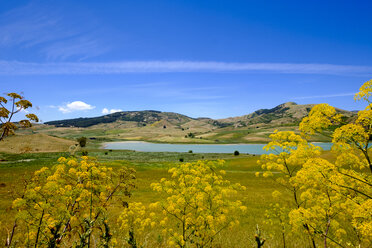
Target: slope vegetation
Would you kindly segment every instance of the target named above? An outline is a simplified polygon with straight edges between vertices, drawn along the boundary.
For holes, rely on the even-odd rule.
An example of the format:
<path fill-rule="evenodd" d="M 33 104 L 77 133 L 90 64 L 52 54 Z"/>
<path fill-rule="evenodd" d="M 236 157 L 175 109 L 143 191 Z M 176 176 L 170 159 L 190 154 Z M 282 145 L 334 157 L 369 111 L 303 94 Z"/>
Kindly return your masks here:
<path fill-rule="evenodd" d="M 158 142 L 183 143 L 260 143 L 269 141 L 269 135 L 276 129 L 298 131 L 297 127 L 302 118 L 306 116 L 314 105 L 312 104 L 300 105 L 293 102 L 289 102 L 277 106 L 271 109 L 261 109 L 247 115 L 222 119 L 200 118 L 193 118 L 177 113 L 155 111 L 151 110 L 141 111 L 132 111 L 120 112 L 93 118 L 80 118 L 47 122 L 46 125 L 40 125 L 36 131 L 51 135 L 73 139 L 84 135 L 92 140 L 100 141 L 111 140 L 138 140 Z M 356 115 L 352 112 L 338 109 L 336 110 L 346 116 L 346 120 Z M 329 141 L 329 138 L 321 135 L 315 137 L 313 141 Z"/>

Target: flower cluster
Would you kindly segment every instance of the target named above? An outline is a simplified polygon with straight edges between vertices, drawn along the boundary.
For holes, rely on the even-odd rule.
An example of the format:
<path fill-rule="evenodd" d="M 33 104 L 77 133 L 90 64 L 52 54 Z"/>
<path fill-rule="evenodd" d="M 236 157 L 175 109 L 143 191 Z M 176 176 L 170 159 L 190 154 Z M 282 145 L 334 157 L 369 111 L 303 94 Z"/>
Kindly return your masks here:
<path fill-rule="evenodd" d="M 232 184 L 227 180 L 222 179 L 225 171 L 217 169 L 225 162 L 221 161 L 200 161 L 193 163 L 184 163 L 169 170 L 171 177 L 170 179 L 161 179 L 160 183 L 154 183 L 150 186 L 156 191 L 164 193 L 167 197 L 166 200 L 152 204 L 152 207 L 161 207 L 163 214 L 160 224 L 163 228 L 163 233 L 169 235 L 168 245 L 180 247 L 213 247 L 213 241 L 216 235 L 226 228 L 235 226 L 239 224 L 238 218 L 240 214 L 246 210 L 241 201 L 231 199 L 237 195 L 238 190 L 245 190 L 245 188 L 239 184 Z"/>
<path fill-rule="evenodd" d="M 102 230 L 108 229 L 107 226 L 106 216 L 107 210 L 113 197 L 119 197 L 128 196 L 133 187 L 135 178 L 133 169 L 123 168 L 119 171 L 115 171 L 111 168 L 99 164 L 95 159 L 84 156 L 80 159 L 62 157 L 58 159 L 58 164 L 52 168 L 44 167 L 34 173 L 32 180 L 27 186 L 24 196 L 13 201 L 13 208 L 18 211 L 17 217 L 17 221 L 26 226 L 27 234 L 23 244 L 26 246 L 42 244 L 54 245 L 60 243 L 68 237 L 71 238 L 81 245 L 88 242 L 95 228 Z M 103 242 L 109 242 L 110 236 L 109 232 L 100 235 L 107 238 Z M 97 228 L 101 225 L 107 228 Z M 80 237 L 80 240 L 76 239 L 73 237 Z"/>
<path fill-rule="evenodd" d="M 369 149 L 372 130 L 372 109 L 369 98 L 372 94 L 372 79 L 360 87 L 360 92 L 356 94 L 355 99 L 367 101 L 368 105 L 365 110 L 359 112 L 357 118 L 346 123 L 342 123 L 343 118 L 334 108 L 326 104 L 320 104 L 313 107 L 308 116 L 303 119 L 299 126 L 302 136 L 289 132 L 276 132 L 270 136 L 272 140 L 265 149 L 277 150 L 277 154 L 262 155 L 259 162 L 265 171 L 264 176 L 272 175 L 272 171 L 280 172 L 276 180 L 293 194 L 293 205 L 288 208 L 289 223 L 296 232 L 303 230 L 310 239 L 312 247 L 316 247 L 321 241 L 325 247 L 336 245 L 342 247 L 351 246 L 370 247 L 372 238 L 372 166 Z M 316 133 L 324 133 L 324 129 L 331 134 L 334 154 L 336 158 L 334 161 L 322 158 L 319 148 L 307 143 L 306 138 Z M 279 219 L 281 226 L 284 219 L 280 214 L 275 214 L 270 217 Z"/>

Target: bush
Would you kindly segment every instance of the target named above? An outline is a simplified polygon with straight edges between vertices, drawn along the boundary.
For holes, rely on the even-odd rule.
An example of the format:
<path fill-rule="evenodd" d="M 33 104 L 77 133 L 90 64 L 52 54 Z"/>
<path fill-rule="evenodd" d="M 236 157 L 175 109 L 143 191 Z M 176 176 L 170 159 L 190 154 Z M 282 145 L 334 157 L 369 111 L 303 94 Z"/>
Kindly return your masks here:
<path fill-rule="evenodd" d="M 195 138 L 195 134 L 191 132 L 186 135 L 191 138 Z"/>
<path fill-rule="evenodd" d="M 44 167 L 34 173 L 33 178 L 27 184 L 22 196 L 13 201 L 13 207 L 17 213 L 17 228 L 14 227 L 11 235 L 13 239 L 7 239 L 6 247 L 57 247 L 56 244 L 68 242 L 70 244 L 76 243 L 76 247 L 87 247 L 92 236 L 103 247 L 108 247 L 112 235 L 109 231 L 113 224 L 107 221 L 107 213 L 114 202 L 126 200 L 134 187 L 135 171 L 126 167 L 121 167 L 119 171 L 98 163 L 95 159 L 84 156 L 79 159 L 62 157 L 58 159 L 58 164 L 52 168 Z"/>
<path fill-rule="evenodd" d="M 184 159 L 182 158 L 179 159 L 180 162 L 184 162 Z"/>
<path fill-rule="evenodd" d="M 169 170 L 169 172 L 172 176 L 170 179 L 162 178 L 159 183 L 152 183 L 151 186 L 153 190 L 167 195 L 166 199 L 160 201 L 152 204 L 149 206 L 157 209 L 162 210 L 161 221 L 158 222 L 163 228 L 168 237 L 168 244 L 172 247 L 176 244 L 180 244 L 176 247 L 221 247 L 215 241 L 215 235 L 227 229 L 239 224 L 239 218 L 247 209 L 240 200 L 236 200 L 232 197 L 245 188 L 239 184 L 233 184 L 223 178 L 225 171 L 218 169 L 224 162 L 220 160 L 218 161 L 201 161 L 179 165 Z M 165 229 L 167 223 L 174 225 L 176 228 Z"/>
<path fill-rule="evenodd" d="M 85 147 L 87 142 L 87 138 L 85 137 L 79 137 L 81 138 L 77 138 L 77 142 L 79 143 L 80 147 Z"/>
<path fill-rule="evenodd" d="M 234 155 L 237 156 L 240 154 L 239 151 L 235 150 L 237 151 L 234 151 Z"/>
<path fill-rule="evenodd" d="M 191 150 L 189 150 L 188 153 L 193 153 L 193 151 Z"/>

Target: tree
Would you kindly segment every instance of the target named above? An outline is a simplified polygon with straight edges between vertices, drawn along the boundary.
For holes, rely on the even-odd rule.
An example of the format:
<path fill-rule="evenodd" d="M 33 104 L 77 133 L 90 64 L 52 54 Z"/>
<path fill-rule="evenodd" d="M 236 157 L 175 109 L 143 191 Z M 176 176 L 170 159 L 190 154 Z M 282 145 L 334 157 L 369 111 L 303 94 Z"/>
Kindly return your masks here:
<path fill-rule="evenodd" d="M 79 143 L 80 147 L 85 147 L 87 142 L 87 138 L 83 136 L 79 138 L 77 138 L 77 142 Z"/>
<path fill-rule="evenodd" d="M 16 93 L 8 93 L 7 96 L 9 97 L 8 99 L 4 97 L 0 97 L 0 127 L 1 131 L 0 136 L 0 141 L 6 137 L 13 134 L 17 127 L 12 121 L 13 116 L 21 111 L 25 110 L 33 106 L 30 101 L 24 99 L 24 97 Z M 26 119 L 19 121 L 19 125 L 22 127 L 32 127 L 32 121 L 37 122 L 39 121 L 38 117 L 34 114 L 28 113 L 26 115 Z"/>

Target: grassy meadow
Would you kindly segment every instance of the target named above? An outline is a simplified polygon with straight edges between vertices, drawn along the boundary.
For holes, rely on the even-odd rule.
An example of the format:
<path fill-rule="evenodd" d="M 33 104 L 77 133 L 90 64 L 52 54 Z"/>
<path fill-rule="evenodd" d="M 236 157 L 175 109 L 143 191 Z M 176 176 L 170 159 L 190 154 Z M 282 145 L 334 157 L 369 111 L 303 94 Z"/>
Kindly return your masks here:
<path fill-rule="evenodd" d="M 257 163 L 259 156 L 241 154 L 237 156 L 230 154 L 215 154 L 173 153 L 168 152 L 154 153 L 127 151 L 111 151 L 89 148 L 89 156 L 97 157 L 98 161 L 116 169 L 125 166 L 133 167 L 136 171 L 136 188 L 128 201 L 141 202 L 146 205 L 158 201 L 161 196 L 150 188 L 150 183 L 159 182 L 160 179 L 169 177 L 167 170 L 179 162 L 179 158 L 183 158 L 185 162 L 222 159 L 226 161 L 223 168 L 226 172 L 225 178 L 234 183 L 239 183 L 246 187 L 246 191 L 239 193 L 236 197 L 248 208 L 246 212 L 240 219 L 240 226 L 231 230 L 227 229 L 217 236 L 216 244 L 220 243 L 224 247 L 255 247 L 254 238 L 256 224 L 262 229 L 263 235 L 267 240 L 265 247 L 277 247 L 282 246 L 280 236 L 280 228 L 265 224 L 265 210 L 269 208 L 271 204 L 277 202 L 272 197 L 272 191 L 280 189 L 275 181 L 275 174 L 273 178 L 256 177 L 254 173 L 263 171 Z M 20 154 L 0 153 L 0 173 L 1 177 L 0 186 L 0 222 L 2 227 L 0 231 L 1 242 L 5 242 L 6 235 L 13 223 L 15 214 L 11 207 L 12 200 L 22 191 L 24 179 L 30 178 L 34 171 L 46 166 L 51 167 L 56 164 L 57 159 L 62 156 L 69 156 L 68 152 L 45 152 L 41 153 L 24 153 Z M 158 237 L 156 227 L 141 238 L 143 243 L 148 247 L 164 247 L 166 243 Z M 122 203 L 115 203 L 110 211 L 112 222 L 117 225 L 116 221 L 123 208 Z M 287 246 L 298 247 L 307 245 L 306 240 L 294 239 Z M 118 237 L 118 247 L 124 246 L 127 242 L 119 237 L 123 237 L 119 230 L 115 228 L 114 235 Z M 290 196 L 284 193 L 282 200 L 290 200 Z M 324 156 L 331 158 L 328 152 Z M 81 155 L 79 151 L 76 155 Z"/>
<path fill-rule="evenodd" d="M 132 123 L 124 123 L 120 122 L 100 124 L 85 128 L 73 127 L 56 127 L 48 125 L 38 124 L 30 129 L 20 129 L 17 133 L 21 135 L 30 135 L 41 134 L 66 140 L 73 140 L 83 136 L 89 138 L 91 143 L 99 144 L 106 141 L 144 141 L 158 143 L 178 143 L 201 144 L 216 144 L 251 143 L 268 143 L 270 140 L 269 136 L 274 130 L 283 131 L 293 131 L 299 134 L 298 123 L 284 124 L 260 124 L 243 127 L 231 127 L 217 128 L 210 125 L 201 125 L 198 122 L 192 121 L 183 127 L 173 125 L 169 125 L 165 128 L 161 125 L 155 125 L 139 126 Z M 325 142 L 330 142 L 330 138 L 321 134 L 317 134 L 312 137 L 310 141 Z M 193 137 L 187 136 L 192 133 Z"/>

